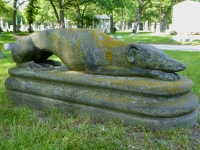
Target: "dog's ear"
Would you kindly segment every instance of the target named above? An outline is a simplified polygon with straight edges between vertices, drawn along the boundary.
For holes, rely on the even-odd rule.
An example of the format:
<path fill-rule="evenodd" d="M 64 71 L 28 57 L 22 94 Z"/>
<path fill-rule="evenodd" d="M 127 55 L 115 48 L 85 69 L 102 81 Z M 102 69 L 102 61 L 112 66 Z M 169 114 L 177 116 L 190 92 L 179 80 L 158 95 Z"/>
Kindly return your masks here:
<path fill-rule="evenodd" d="M 140 47 L 136 44 L 130 44 L 129 46 L 128 44 L 127 50 L 127 54 L 126 52 L 128 62 L 133 63 L 135 59 L 134 58 L 134 53 L 139 50 L 140 50 Z"/>

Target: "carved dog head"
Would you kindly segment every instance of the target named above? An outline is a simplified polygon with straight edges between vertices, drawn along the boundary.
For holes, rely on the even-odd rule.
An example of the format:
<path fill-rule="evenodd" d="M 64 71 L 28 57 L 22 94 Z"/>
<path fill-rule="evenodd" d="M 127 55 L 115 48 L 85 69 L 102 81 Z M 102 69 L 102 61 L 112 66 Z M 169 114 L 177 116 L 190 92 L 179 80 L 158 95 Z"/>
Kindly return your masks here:
<path fill-rule="evenodd" d="M 12 51 L 11 56 L 12 54 L 13 60 L 17 63 L 21 63 L 25 61 L 24 59 L 27 59 L 28 60 L 27 56 L 28 58 L 28 55 L 27 54 L 31 52 L 33 50 L 34 46 L 32 40 L 30 36 L 27 36 L 23 37 L 19 39 L 18 40 L 15 44 Z"/>
<path fill-rule="evenodd" d="M 186 65 L 168 56 L 162 51 L 152 46 L 143 44 L 130 44 L 127 48 L 127 52 L 126 54 L 128 62 L 133 64 L 134 67 L 138 67 L 143 68 L 154 70 L 161 70 L 167 72 L 176 72 L 184 70 L 186 67 Z"/>

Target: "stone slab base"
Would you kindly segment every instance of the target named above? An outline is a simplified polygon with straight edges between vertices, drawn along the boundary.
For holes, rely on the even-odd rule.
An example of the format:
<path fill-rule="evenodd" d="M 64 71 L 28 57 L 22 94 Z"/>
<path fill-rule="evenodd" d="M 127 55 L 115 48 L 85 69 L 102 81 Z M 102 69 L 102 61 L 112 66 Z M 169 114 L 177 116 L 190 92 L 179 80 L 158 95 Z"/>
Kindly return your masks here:
<path fill-rule="evenodd" d="M 7 89 L 7 97 L 19 105 L 26 105 L 41 110 L 54 107 L 57 108 L 66 114 L 75 113 L 83 117 L 88 117 L 97 118 L 103 120 L 117 119 L 128 125 L 139 125 L 147 128 L 154 129 L 188 127 L 192 127 L 197 122 L 198 116 L 198 100 L 195 94 L 191 90 L 193 86 L 193 82 L 189 79 L 185 77 L 181 77 L 181 79 L 175 82 L 162 81 L 148 78 L 132 77 L 119 77 L 85 74 L 80 72 L 70 71 L 63 67 L 59 67 L 55 69 L 44 71 L 37 71 L 24 69 L 14 68 L 9 69 L 10 77 L 4 82 Z"/>

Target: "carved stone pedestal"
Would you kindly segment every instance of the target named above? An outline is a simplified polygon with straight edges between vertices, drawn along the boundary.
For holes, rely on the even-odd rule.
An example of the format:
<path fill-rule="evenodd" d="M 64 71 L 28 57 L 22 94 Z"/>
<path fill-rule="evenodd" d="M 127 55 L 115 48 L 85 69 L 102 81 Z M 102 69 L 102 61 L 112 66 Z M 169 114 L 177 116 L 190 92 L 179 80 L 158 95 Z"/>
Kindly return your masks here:
<path fill-rule="evenodd" d="M 87 116 L 98 118 L 104 121 L 112 119 L 116 119 L 121 121 L 128 125 L 138 125 L 152 129 L 164 129 L 184 127 L 192 127 L 197 122 L 198 116 L 198 100 L 194 93 L 191 90 L 193 86 L 193 82 L 189 79 L 182 76 L 180 80 L 173 82 L 164 81 L 147 78 L 133 77 L 121 77 L 85 74 L 81 72 L 69 71 L 64 67 L 59 67 L 55 69 L 47 71 L 36 71 L 19 68 L 13 68 L 9 69 L 10 77 L 4 82 L 7 89 L 7 97 L 19 105 L 26 105 L 41 110 L 55 107 L 62 111 L 66 114 L 75 112 L 82 117 L 89 117 Z"/>

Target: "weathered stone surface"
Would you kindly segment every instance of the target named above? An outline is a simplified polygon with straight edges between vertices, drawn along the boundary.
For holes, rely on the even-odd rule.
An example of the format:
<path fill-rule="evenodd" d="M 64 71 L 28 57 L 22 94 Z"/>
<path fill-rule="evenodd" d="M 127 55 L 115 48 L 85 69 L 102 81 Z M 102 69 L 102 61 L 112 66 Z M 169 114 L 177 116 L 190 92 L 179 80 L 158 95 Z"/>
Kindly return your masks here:
<path fill-rule="evenodd" d="M 36 32 L 25 37 L 19 39 L 13 48 L 12 53 L 11 53 L 14 60 L 18 65 L 19 67 L 23 66 L 34 69 L 36 68 L 42 70 L 43 66 L 39 64 L 47 63 L 45 60 L 53 54 L 59 57 L 62 62 L 71 70 L 76 71 L 83 71 L 88 74 L 106 75 L 115 76 L 138 76 L 155 78 L 160 80 L 175 81 L 179 79 L 179 76 L 175 73 L 185 69 L 186 68 L 185 64 L 173 59 L 168 56 L 163 52 L 156 48 L 152 46 L 144 44 L 132 44 L 117 40 L 115 40 L 109 36 L 103 33 L 96 30 L 88 29 L 57 29 L 53 30 L 47 30 L 39 32 Z"/>
<path fill-rule="evenodd" d="M 131 77 L 124 77 L 96 75 L 85 74 L 81 72 L 71 71 L 64 67 L 56 67 L 58 68 L 46 71 L 36 71 L 24 69 L 14 68 L 9 69 L 9 73 L 11 76 L 4 82 L 7 89 L 7 94 L 8 98 L 20 105 L 23 104 L 40 109 L 56 107 L 63 111 L 65 114 L 75 112 L 82 116 L 89 116 L 105 120 L 114 119 L 118 119 L 126 124 L 133 125 L 140 125 L 152 129 L 171 128 L 183 126 L 184 127 L 191 127 L 196 123 L 198 116 L 198 100 L 194 93 L 191 90 L 193 86 L 193 82 L 189 79 L 185 77 L 181 77 L 179 81 L 172 82 L 157 80 L 149 78 Z"/>

